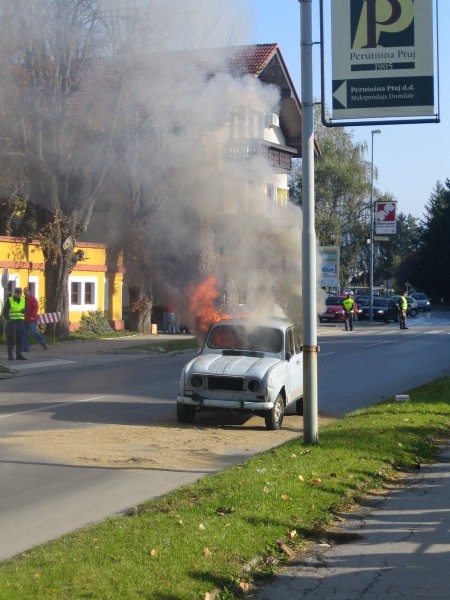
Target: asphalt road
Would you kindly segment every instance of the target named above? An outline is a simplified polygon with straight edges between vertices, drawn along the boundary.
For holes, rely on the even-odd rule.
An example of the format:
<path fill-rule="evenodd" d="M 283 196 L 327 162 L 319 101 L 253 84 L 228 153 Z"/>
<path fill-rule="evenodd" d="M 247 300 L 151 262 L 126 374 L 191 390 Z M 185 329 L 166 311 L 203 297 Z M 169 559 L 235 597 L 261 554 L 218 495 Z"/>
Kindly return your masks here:
<path fill-rule="evenodd" d="M 175 404 L 179 374 L 187 356 L 179 355 L 148 358 L 144 355 L 99 355 L 70 348 L 70 359 L 61 347 L 57 355 L 37 355 L 35 360 L 17 365 L 22 376 L 0 381 L 0 436 L 5 437 L 15 432 L 56 427 L 87 427 L 96 423 L 140 424 L 144 422 L 174 424 Z M 43 462 L 30 452 L 2 446 L 0 465 L 0 561 L 32 546 L 126 509 L 205 475 L 210 469 L 149 470 L 93 468 Z M 395 326 L 357 324 L 353 333 L 342 331 L 342 326 L 319 326 L 319 411 L 339 416 L 409 389 L 450 372 L 450 312 L 441 311 L 411 319 L 409 331 L 401 331 Z M 229 464 L 243 458 L 230 454 Z"/>
<path fill-rule="evenodd" d="M 356 323 L 353 332 L 342 332 L 342 325 L 319 326 L 319 340 L 320 348 L 318 374 L 319 384 L 319 410 L 334 416 L 341 416 L 352 411 L 404 392 L 450 372 L 450 311 L 435 311 L 431 313 L 422 313 L 417 317 L 408 320 L 409 330 L 400 330 L 398 324 L 375 323 L 370 325 L 366 322 Z M 333 335 L 333 331 L 340 333 Z"/>

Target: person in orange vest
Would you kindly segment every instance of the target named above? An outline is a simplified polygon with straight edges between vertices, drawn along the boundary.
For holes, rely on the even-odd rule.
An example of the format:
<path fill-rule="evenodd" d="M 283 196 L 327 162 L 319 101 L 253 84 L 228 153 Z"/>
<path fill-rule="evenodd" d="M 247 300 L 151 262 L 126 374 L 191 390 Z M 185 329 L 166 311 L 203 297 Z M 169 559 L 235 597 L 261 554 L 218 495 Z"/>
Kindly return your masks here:
<path fill-rule="evenodd" d="M 23 340 L 25 333 L 25 299 L 22 295 L 22 288 L 16 287 L 13 295 L 5 299 L 2 315 L 7 322 L 7 348 L 9 360 L 14 360 L 14 345 L 15 347 L 17 360 L 26 360 L 22 353 Z"/>
<path fill-rule="evenodd" d="M 28 352 L 30 348 L 30 336 L 32 336 L 40 343 L 44 350 L 47 350 L 47 346 L 46 341 L 37 329 L 39 304 L 37 299 L 31 292 L 29 288 L 24 288 L 25 302 L 25 334 L 23 340 L 23 351 Z"/>
<path fill-rule="evenodd" d="M 342 305 L 344 310 L 344 316 L 345 330 L 348 331 L 348 330 L 353 331 L 353 314 L 355 311 L 355 302 L 351 294 L 348 292 L 346 298 L 342 301 Z"/>

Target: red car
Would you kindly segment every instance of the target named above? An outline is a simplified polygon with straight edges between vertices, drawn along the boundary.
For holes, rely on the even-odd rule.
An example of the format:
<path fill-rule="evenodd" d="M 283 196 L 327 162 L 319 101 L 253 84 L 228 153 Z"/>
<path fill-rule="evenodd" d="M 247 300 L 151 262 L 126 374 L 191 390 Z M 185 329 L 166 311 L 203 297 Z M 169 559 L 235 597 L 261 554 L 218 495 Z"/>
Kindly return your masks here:
<path fill-rule="evenodd" d="M 326 298 L 325 303 L 325 311 L 318 314 L 320 323 L 327 322 L 344 322 L 344 311 L 342 305 L 342 301 L 347 297 L 344 295 L 337 296 L 330 296 Z"/>

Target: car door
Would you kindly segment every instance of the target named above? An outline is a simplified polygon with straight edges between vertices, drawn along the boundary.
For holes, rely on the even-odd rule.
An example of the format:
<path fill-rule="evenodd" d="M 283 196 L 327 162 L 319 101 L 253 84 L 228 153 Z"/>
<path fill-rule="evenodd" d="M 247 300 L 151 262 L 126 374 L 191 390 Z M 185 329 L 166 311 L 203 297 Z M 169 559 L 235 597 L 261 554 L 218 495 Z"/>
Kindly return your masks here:
<path fill-rule="evenodd" d="M 387 319 L 389 320 L 396 321 L 398 318 L 398 310 L 396 304 L 391 300 L 390 299 L 388 304 Z"/>
<path fill-rule="evenodd" d="M 300 336 L 295 328 L 291 327 L 286 332 L 285 346 L 286 350 L 286 354 L 287 364 L 289 376 L 289 389 L 286 390 L 287 394 L 287 404 L 291 403 L 303 396 L 303 355 L 301 349 Z"/>

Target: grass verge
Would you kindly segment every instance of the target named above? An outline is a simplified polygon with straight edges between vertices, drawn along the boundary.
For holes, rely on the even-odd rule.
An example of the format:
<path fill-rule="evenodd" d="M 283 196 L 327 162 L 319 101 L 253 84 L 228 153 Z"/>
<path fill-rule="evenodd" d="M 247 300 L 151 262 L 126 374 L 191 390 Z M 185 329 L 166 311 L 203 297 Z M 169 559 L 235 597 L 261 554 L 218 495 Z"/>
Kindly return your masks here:
<path fill-rule="evenodd" d="M 199 347 L 199 343 L 197 339 L 193 337 L 188 337 L 186 338 L 180 338 L 172 340 L 162 340 L 160 341 L 156 339 L 152 341 L 139 345 L 130 346 L 121 350 L 121 352 L 131 353 L 136 352 L 166 353 L 186 350 L 191 349 L 195 349 Z"/>
<path fill-rule="evenodd" d="M 433 460 L 438 454 L 440 442 L 450 435 L 450 378 L 442 378 L 411 391 L 409 402 L 387 401 L 373 407 L 355 412 L 322 428 L 319 445 L 305 446 L 300 438 L 253 457 L 245 462 L 139 506 L 128 515 L 108 519 L 104 522 L 78 531 L 24 553 L 0 565 L 0 597 L 4 600 L 106 598 L 168 600 L 204 599 L 213 590 L 222 590 L 214 597 L 228 600 L 237 596 L 240 584 L 251 583 L 253 577 L 270 574 L 276 564 L 284 560 L 277 541 L 298 548 L 334 520 L 336 514 L 361 498 L 364 493 L 381 487 L 403 470 L 417 468 L 420 463 Z M 251 562 L 252 568 L 243 569 Z"/>

